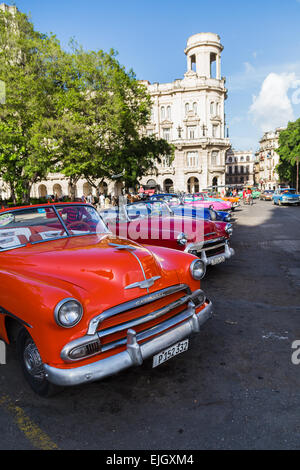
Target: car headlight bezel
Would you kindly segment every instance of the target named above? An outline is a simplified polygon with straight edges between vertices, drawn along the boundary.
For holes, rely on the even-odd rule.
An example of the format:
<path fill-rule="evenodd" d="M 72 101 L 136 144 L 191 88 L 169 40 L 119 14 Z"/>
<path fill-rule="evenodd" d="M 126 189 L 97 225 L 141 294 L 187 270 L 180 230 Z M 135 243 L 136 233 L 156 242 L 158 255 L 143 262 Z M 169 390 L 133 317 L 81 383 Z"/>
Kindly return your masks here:
<path fill-rule="evenodd" d="M 194 260 L 193 260 L 190 266 L 190 271 L 192 278 L 199 281 L 204 278 L 204 277 L 206 273 L 206 264 L 200 259 L 196 259 Z"/>
<path fill-rule="evenodd" d="M 233 232 L 233 229 L 232 224 L 228 223 L 227 223 L 225 227 L 225 230 L 227 234 L 231 236 Z"/>
<path fill-rule="evenodd" d="M 81 303 L 77 299 L 73 298 L 65 298 L 57 304 L 54 310 L 54 316 L 56 323 L 60 326 L 64 328 L 72 328 L 76 326 L 81 320 L 83 315 L 83 308 Z M 71 311 L 65 311 L 68 306 Z M 63 315 L 65 316 L 65 320 L 63 320 Z M 68 316 L 70 318 L 67 320 Z"/>
<path fill-rule="evenodd" d="M 188 239 L 185 233 L 181 232 L 177 237 L 177 243 L 180 245 L 184 246 L 188 243 Z"/>

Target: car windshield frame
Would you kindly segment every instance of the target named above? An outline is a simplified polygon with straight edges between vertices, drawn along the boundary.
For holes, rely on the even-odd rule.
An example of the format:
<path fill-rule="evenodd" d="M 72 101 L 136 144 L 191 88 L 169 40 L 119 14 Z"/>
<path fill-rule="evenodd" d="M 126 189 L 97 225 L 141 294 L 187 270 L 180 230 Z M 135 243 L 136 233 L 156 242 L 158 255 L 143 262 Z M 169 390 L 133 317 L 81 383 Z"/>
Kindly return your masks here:
<path fill-rule="evenodd" d="M 159 200 L 155 201 L 147 200 L 148 201 L 143 201 L 131 203 L 125 206 L 126 214 L 127 212 L 128 221 L 131 222 L 137 220 L 138 220 L 149 217 L 161 216 L 158 214 L 153 214 L 150 210 L 154 204 L 160 204 L 160 205 L 165 207 L 169 216 L 174 216 L 174 213 L 171 208 L 167 201 L 163 201 Z M 130 208 L 134 206 L 139 206 L 140 204 L 140 206 L 145 205 L 147 209 L 147 214 L 145 215 L 139 215 L 141 216 L 135 218 L 131 218 L 129 214 L 129 208 Z"/>
<path fill-rule="evenodd" d="M 24 247 L 28 245 L 35 245 L 40 243 L 72 238 L 89 235 L 98 235 L 110 232 L 105 222 L 99 213 L 92 205 L 85 203 L 67 203 L 59 203 L 28 206 L 10 208 L 0 211 L 0 218 L 6 214 L 16 214 L 19 212 L 23 212 L 27 211 L 33 213 L 34 210 L 40 211 L 48 209 L 52 209 L 53 211 L 55 221 L 60 223 L 60 226 L 54 230 L 63 231 L 63 234 L 58 236 L 32 241 L 28 238 L 26 242 L 18 244 L 14 246 L 4 247 L 1 244 L 1 226 L 0 229 L 0 253 Z M 89 210 L 93 210 L 99 219 L 99 222 L 95 225 L 98 226 L 101 220 L 101 231 L 91 231 L 87 233 L 84 232 L 80 233 L 71 233 L 73 229 L 68 229 L 67 225 L 59 211 L 68 207 L 74 208 L 79 207 L 88 208 Z M 20 228 L 27 229 L 30 227 L 34 227 L 36 226 L 28 223 L 28 227 L 24 226 Z M 9 224 L 2 227 L 9 229 Z M 17 227 L 12 227 L 12 229 L 19 228 Z M 85 224 L 83 220 L 81 224 Z M 14 235 L 15 238 L 18 235 Z"/>

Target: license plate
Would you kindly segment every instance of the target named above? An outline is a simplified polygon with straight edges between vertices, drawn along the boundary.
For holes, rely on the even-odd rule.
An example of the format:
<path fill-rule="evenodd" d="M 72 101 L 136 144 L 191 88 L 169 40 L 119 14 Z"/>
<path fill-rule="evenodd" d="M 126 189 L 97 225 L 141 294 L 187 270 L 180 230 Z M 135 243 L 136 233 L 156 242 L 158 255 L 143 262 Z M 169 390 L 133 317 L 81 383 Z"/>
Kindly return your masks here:
<path fill-rule="evenodd" d="M 211 261 L 211 265 L 215 265 L 220 263 L 225 262 L 225 257 L 223 256 L 218 256 L 220 257 L 213 258 Z"/>
<path fill-rule="evenodd" d="M 170 359 L 177 355 L 182 353 L 188 350 L 189 341 L 187 338 L 186 340 L 179 342 L 172 346 L 159 353 L 153 357 L 153 368 L 154 368 L 165 362 Z"/>

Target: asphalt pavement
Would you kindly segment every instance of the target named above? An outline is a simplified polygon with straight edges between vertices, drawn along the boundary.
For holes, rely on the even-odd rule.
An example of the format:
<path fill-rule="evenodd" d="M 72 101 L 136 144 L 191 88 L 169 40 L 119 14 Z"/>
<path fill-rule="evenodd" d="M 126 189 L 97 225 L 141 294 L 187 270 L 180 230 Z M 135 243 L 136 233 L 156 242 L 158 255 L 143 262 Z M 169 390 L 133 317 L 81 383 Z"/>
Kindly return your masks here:
<path fill-rule="evenodd" d="M 231 244 L 236 252 L 235 256 L 224 264 L 209 268 L 202 286 L 214 304 L 214 317 L 204 326 L 202 332 L 191 340 L 189 350 L 154 369 L 150 360 L 141 367 L 129 370 L 103 381 L 69 389 L 50 399 L 43 399 L 33 394 L 23 380 L 13 351 L 8 351 L 8 364 L 0 366 L 0 450 L 30 449 L 137 450 L 266 449 L 300 449 L 300 366 L 292 363 L 292 343 L 300 338 L 300 207 L 274 207 L 271 202 L 257 201 L 253 206 L 241 206 L 235 213 L 236 218 Z"/>

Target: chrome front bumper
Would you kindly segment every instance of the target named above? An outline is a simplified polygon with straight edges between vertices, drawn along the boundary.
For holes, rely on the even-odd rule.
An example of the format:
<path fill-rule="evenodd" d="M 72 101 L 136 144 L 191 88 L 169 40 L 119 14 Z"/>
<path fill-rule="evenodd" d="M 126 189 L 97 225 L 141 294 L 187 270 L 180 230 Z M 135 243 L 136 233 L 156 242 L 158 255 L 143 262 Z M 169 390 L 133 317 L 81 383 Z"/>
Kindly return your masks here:
<path fill-rule="evenodd" d="M 214 260 L 218 260 L 222 255 L 225 259 L 224 261 L 231 258 L 231 257 L 235 255 L 235 253 L 234 249 L 229 246 L 228 242 L 225 242 L 225 247 L 224 252 L 213 256 L 207 256 L 205 249 L 202 244 L 190 244 L 186 247 L 185 252 L 189 253 L 194 254 L 195 251 L 200 251 L 201 253 L 199 257 L 204 263 L 206 266 L 214 264 Z"/>
<path fill-rule="evenodd" d="M 161 335 L 157 336 L 153 339 L 140 345 L 138 344 L 135 330 L 129 329 L 127 333 L 127 347 L 125 351 L 87 365 L 68 369 L 63 369 L 57 368 L 44 364 L 44 367 L 47 379 L 52 383 L 61 386 L 71 386 L 96 381 L 115 374 L 132 366 L 138 366 L 142 364 L 144 360 L 158 353 L 164 349 L 200 331 L 200 327 L 212 316 L 212 303 L 210 303 L 197 314 L 195 306 L 191 301 L 186 311 L 190 310 L 191 315 L 189 319 Z"/>
<path fill-rule="evenodd" d="M 284 204 L 289 204 L 293 205 L 296 204 L 300 204 L 300 200 L 281 200 L 281 203 Z"/>

